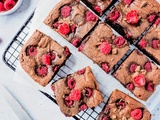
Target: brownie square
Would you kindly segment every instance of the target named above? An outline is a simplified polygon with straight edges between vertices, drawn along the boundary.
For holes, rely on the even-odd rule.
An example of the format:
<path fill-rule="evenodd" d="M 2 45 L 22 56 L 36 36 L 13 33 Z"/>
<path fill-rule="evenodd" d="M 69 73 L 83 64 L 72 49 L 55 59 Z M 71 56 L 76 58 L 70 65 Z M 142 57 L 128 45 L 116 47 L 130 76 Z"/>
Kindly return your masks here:
<path fill-rule="evenodd" d="M 22 49 L 19 56 L 20 63 L 25 72 L 35 81 L 39 83 L 40 85 L 45 86 L 46 86 L 51 79 L 52 79 L 59 69 L 64 63 L 69 56 L 70 56 L 70 52 L 68 48 L 67 47 L 63 47 L 49 37 L 37 30 L 36 30 L 25 44 L 22 48 Z"/>
<path fill-rule="evenodd" d="M 117 71 L 113 74 L 115 78 L 117 78 L 124 86 L 125 87 L 129 90 L 137 97 L 142 100 L 146 100 L 153 94 L 156 89 L 156 87 L 159 83 L 160 85 L 160 70 L 155 64 L 148 60 L 146 56 L 140 53 L 139 51 L 135 50 L 129 55 L 129 56 L 120 66 Z"/>
<path fill-rule="evenodd" d="M 80 50 L 82 52 L 96 63 L 107 73 L 108 73 L 112 70 L 114 66 L 123 56 L 127 51 L 129 48 L 127 41 L 122 37 L 120 36 L 116 36 L 113 32 L 109 26 L 104 23 L 99 23 L 99 24 L 92 33 L 91 35 L 86 38 L 79 48 L 79 52 Z"/>
<path fill-rule="evenodd" d="M 102 111 L 98 119 L 99 120 L 151 120 L 151 115 L 150 113 L 145 106 L 136 100 L 132 98 L 126 94 L 119 90 L 114 90 L 116 91 L 113 91 L 106 104 L 106 105 Z"/>
<path fill-rule="evenodd" d="M 159 64 L 160 64 L 160 16 L 155 22 L 152 27 L 151 27 L 149 31 L 147 31 L 146 35 L 142 38 L 138 44 L 138 47 L 143 51 L 148 54 L 151 58 Z"/>
<path fill-rule="evenodd" d="M 85 109 L 94 107 L 103 102 L 103 98 L 100 91 L 99 90 L 98 83 L 97 83 L 93 73 L 92 72 L 90 67 L 88 66 L 83 69 L 76 72 L 67 76 L 67 77 L 61 79 L 51 85 L 52 89 L 54 92 L 55 98 L 63 114 L 67 116 L 73 116 L 80 112 L 80 111 L 85 110 Z"/>
<path fill-rule="evenodd" d="M 160 4 L 155 0 L 132 0 L 126 1 L 128 0 L 122 0 L 107 16 L 106 21 L 117 31 L 123 36 L 132 42 L 138 38 L 155 19 L 157 15 L 160 11 Z"/>
<path fill-rule="evenodd" d="M 78 46 L 82 40 L 85 35 L 94 27 L 98 20 L 98 17 L 97 17 L 90 11 L 84 6 L 75 0 L 61 0 L 51 11 L 47 17 L 44 21 L 44 23 L 50 27 L 75 46 Z"/>

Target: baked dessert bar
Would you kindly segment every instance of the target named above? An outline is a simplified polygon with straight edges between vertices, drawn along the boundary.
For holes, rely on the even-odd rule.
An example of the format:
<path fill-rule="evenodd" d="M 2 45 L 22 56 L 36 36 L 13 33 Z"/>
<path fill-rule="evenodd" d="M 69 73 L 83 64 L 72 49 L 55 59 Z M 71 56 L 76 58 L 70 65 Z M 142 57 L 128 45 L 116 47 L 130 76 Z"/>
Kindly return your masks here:
<path fill-rule="evenodd" d="M 64 63 L 70 55 L 70 52 L 68 48 L 60 46 L 56 41 L 52 40 L 52 39 L 41 32 L 37 30 L 36 30 L 25 44 L 22 48 L 22 49 L 19 56 L 20 63 L 25 72 L 34 80 L 43 86 L 46 86 L 48 83 L 54 76 L 59 69 Z"/>

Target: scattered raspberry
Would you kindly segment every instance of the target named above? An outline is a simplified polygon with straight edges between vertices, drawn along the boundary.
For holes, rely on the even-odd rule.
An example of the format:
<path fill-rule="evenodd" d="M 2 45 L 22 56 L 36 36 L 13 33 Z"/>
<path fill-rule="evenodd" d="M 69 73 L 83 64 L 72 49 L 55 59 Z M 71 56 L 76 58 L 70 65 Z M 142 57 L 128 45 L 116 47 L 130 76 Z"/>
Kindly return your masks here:
<path fill-rule="evenodd" d="M 86 104 L 82 104 L 79 109 L 80 109 L 80 111 L 84 110 L 88 108 Z"/>
<path fill-rule="evenodd" d="M 70 33 L 70 28 L 68 24 L 64 23 L 63 23 L 58 26 L 58 30 L 61 34 L 66 35 Z"/>
<path fill-rule="evenodd" d="M 131 91 L 134 90 L 135 87 L 133 83 L 128 83 L 126 86 L 127 89 Z"/>
<path fill-rule="evenodd" d="M 103 116 L 102 120 L 109 120 L 111 119 L 106 116 Z"/>
<path fill-rule="evenodd" d="M 108 64 L 106 63 L 102 63 L 101 66 L 103 70 L 107 73 L 111 72 L 110 71 L 110 68 Z"/>
<path fill-rule="evenodd" d="M 135 72 L 136 68 L 137 68 L 137 64 L 136 63 L 132 63 L 129 68 L 129 70 L 131 73 Z"/>
<path fill-rule="evenodd" d="M 152 82 L 148 82 L 150 83 L 147 83 L 146 88 L 148 91 L 153 91 L 154 89 L 154 84 Z"/>
<path fill-rule="evenodd" d="M 69 57 L 71 53 L 70 52 L 69 48 L 67 47 L 66 46 L 64 52 L 67 58 L 68 57 Z"/>
<path fill-rule="evenodd" d="M 156 15 L 154 14 L 153 14 L 149 15 L 150 16 L 146 19 L 150 22 L 153 22 L 154 18 L 155 20 Z"/>
<path fill-rule="evenodd" d="M 154 24 L 157 26 L 160 24 L 160 17 L 158 18 L 157 18 Z"/>
<path fill-rule="evenodd" d="M 110 13 L 110 15 L 109 20 L 114 21 L 116 21 L 120 16 L 120 15 L 119 11 L 114 11 Z"/>
<path fill-rule="evenodd" d="M 66 5 L 62 7 L 61 10 L 61 15 L 65 18 L 69 16 L 71 11 L 71 7 L 67 5 Z"/>
<path fill-rule="evenodd" d="M 86 20 L 87 22 L 96 21 L 97 19 L 97 17 L 90 11 L 89 10 L 86 14 Z"/>
<path fill-rule="evenodd" d="M 102 42 L 100 46 L 99 46 L 101 53 L 106 54 L 106 55 L 110 53 L 111 51 L 111 45 L 107 42 Z"/>
<path fill-rule="evenodd" d="M 85 44 L 81 44 L 78 49 L 79 52 L 83 51 Z"/>
<path fill-rule="evenodd" d="M 35 46 L 28 46 L 26 50 L 26 54 L 30 56 L 35 56 L 37 53 L 37 47 Z"/>
<path fill-rule="evenodd" d="M 92 89 L 90 88 L 85 88 L 86 91 L 85 94 L 87 97 L 91 97 L 92 95 Z"/>
<path fill-rule="evenodd" d="M 68 107 L 72 106 L 74 102 L 73 103 L 73 99 L 72 101 L 69 97 L 66 97 L 65 100 L 65 102 Z"/>
<path fill-rule="evenodd" d="M 4 3 L 4 7 L 7 11 L 8 10 L 12 9 L 15 5 L 16 4 L 14 0 L 6 0 Z"/>
<path fill-rule="evenodd" d="M 94 10 L 95 10 L 99 13 L 101 14 L 102 12 L 101 8 L 99 7 L 101 6 L 94 6 Z"/>
<path fill-rule="evenodd" d="M 39 67 L 36 69 L 36 72 L 39 76 L 44 77 L 47 75 L 48 71 L 48 67 L 44 65 Z"/>
<path fill-rule="evenodd" d="M 77 26 L 74 24 L 72 25 L 71 26 L 71 32 L 74 33 Z"/>
<path fill-rule="evenodd" d="M 138 44 L 142 50 L 143 49 L 147 46 L 147 41 L 145 39 L 141 39 L 139 43 Z"/>
<path fill-rule="evenodd" d="M 80 75 L 84 74 L 85 72 L 85 68 L 80 70 L 79 70 L 76 72 Z"/>
<path fill-rule="evenodd" d="M 159 40 L 152 40 L 152 48 L 157 49 L 159 48 Z"/>
<path fill-rule="evenodd" d="M 152 70 L 151 62 L 149 61 L 145 63 L 144 68 L 147 72 L 148 72 Z"/>
<path fill-rule="evenodd" d="M 55 65 L 53 68 L 53 71 L 56 72 L 59 70 L 60 66 L 59 65 Z"/>
<path fill-rule="evenodd" d="M 128 5 L 130 5 L 133 0 L 123 0 L 124 3 Z"/>
<path fill-rule="evenodd" d="M 76 47 L 78 46 L 81 41 L 81 39 L 79 38 L 75 38 L 72 40 L 72 44 Z"/>
<path fill-rule="evenodd" d="M 79 101 L 81 97 L 81 91 L 79 90 L 72 90 L 70 94 L 69 95 L 70 100 L 72 100 Z"/>
<path fill-rule="evenodd" d="M 140 75 L 135 76 L 133 79 L 134 84 L 140 87 L 144 86 L 146 84 L 146 80 L 143 74 L 138 74 Z"/>
<path fill-rule="evenodd" d="M 57 22 L 56 21 L 53 25 L 53 27 L 57 29 L 58 27 L 61 23 Z"/>
<path fill-rule="evenodd" d="M 55 91 L 55 88 L 53 84 L 51 86 L 52 91 Z"/>
<path fill-rule="evenodd" d="M 131 115 L 133 119 L 134 118 L 136 120 L 140 120 L 141 119 L 143 115 L 141 114 L 143 114 L 141 109 L 135 109 L 131 111 Z"/>
<path fill-rule="evenodd" d="M 68 78 L 67 85 L 70 89 L 73 89 L 75 87 L 76 83 L 76 81 L 74 79 L 70 78 L 69 80 Z"/>
<path fill-rule="evenodd" d="M 123 37 L 119 36 L 117 37 L 116 38 L 113 42 L 116 46 L 120 47 L 121 46 L 125 43 L 125 39 Z"/>
<path fill-rule="evenodd" d="M 0 12 L 6 11 L 5 10 L 4 5 L 1 1 L 0 3 Z"/>
<path fill-rule="evenodd" d="M 116 107 L 119 109 L 124 109 L 126 105 L 124 101 L 121 99 L 116 102 Z"/>
<path fill-rule="evenodd" d="M 43 55 L 42 58 L 42 63 L 46 65 L 51 65 L 52 60 L 55 60 L 56 56 L 54 52 L 50 52 L 48 53 Z"/>
<path fill-rule="evenodd" d="M 138 14 L 136 10 L 131 10 L 131 11 L 127 13 L 126 18 L 127 22 L 133 24 L 137 24 L 139 20 Z"/>

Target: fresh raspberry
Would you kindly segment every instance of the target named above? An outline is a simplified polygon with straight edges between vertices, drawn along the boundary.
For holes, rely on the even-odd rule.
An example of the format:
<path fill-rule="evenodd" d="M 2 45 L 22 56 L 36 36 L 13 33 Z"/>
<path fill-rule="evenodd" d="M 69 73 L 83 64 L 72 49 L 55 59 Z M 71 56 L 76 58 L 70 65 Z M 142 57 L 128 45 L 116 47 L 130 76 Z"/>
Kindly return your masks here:
<path fill-rule="evenodd" d="M 102 120 L 109 120 L 111 119 L 106 116 L 103 116 Z"/>
<path fill-rule="evenodd" d="M 73 99 L 72 101 L 69 97 L 66 97 L 65 100 L 65 102 L 68 107 L 72 106 L 74 102 L 73 103 Z"/>
<path fill-rule="evenodd" d="M 85 94 L 87 97 L 91 97 L 92 95 L 92 89 L 90 88 L 85 88 L 86 91 Z"/>
<path fill-rule="evenodd" d="M 152 82 L 148 82 L 146 86 L 146 89 L 149 91 L 153 91 L 154 89 L 154 84 Z"/>
<path fill-rule="evenodd" d="M 143 49 L 147 46 L 147 41 L 145 39 L 141 39 L 139 43 L 138 44 L 142 50 Z"/>
<path fill-rule="evenodd" d="M 48 53 L 43 55 L 42 58 L 42 63 L 46 65 L 51 65 L 52 60 L 55 60 L 56 56 L 54 52 L 50 52 Z"/>
<path fill-rule="evenodd" d="M 86 104 L 82 104 L 79 109 L 80 109 L 80 111 L 84 110 L 88 108 Z"/>
<path fill-rule="evenodd" d="M 67 5 L 66 5 L 62 7 L 61 10 L 61 15 L 65 18 L 69 16 L 71 11 L 71 7 Z"/>
<path fill-rule="evenodd" d="M 102 63 L 101 66 L 103 70 L 107 73 L 111 72 L 110 71 L 110 68 L 108 64 L 106 63 Z"/>
<path fill-rule="evenodd" d="M 134 84 L 140 87 L 144 86 L 146 84 L 146 80 L 143 74 L 138 74 L 140 75 L 135 76 L 133 79 Z"/>
<path fill-rule="evenodd" d="M 126 86 L 127 89 L 131 91 L 134 90 L 135 87 L 133 83 L 128 83 Z"/>
<path fill-rule="evenodd" d="M 153 22 L 154 18 L 155 20 L 156 15 L 154 14 L 150 14 L 152 15 L 149 15 L 147 19 L 150 23 Z"/>
<path fill-rule="evenodd" d="M 79 70 L 76 72 L 80 75 L 84 74 L 85 72 L 85 68 L 80 70 Z"/>
<path fill-rule="evenodd" d="M 69 95 L 70 100 L 72 100 L 79 101 L 81 98 L 81 91 L 79 90 L 72 90 L 70 94 Z"/>
<path fill-rule="evenodd" d="M 119 11 L 114 11 L 110 13 L 110 15 L 109 20 L 114 21 L 116 21 L 120 16 L 120 15 Z"/>
<path fill-rule="evenodd" d="M 157 26 L 160 24 L 160 17 L 158 18 L 157 18 L 154 24 Z"/>
<path fill-rule="evenodd" d="M 53 71 L 56 72 L 59 70 L 60 66 L 61 65 L 56 65 L 53 67 Z"/>
<path fill-rule="evenodd" d="M 61 23 L 57 22 L 56 21 L 53 25 L 53 27 L 57 29 L 58 27 Z"/>
<path fill-rule="evenodd" d="M 124 109 L 126 105 L 124 101 L 121 99 L 116 102 L 116 107 L 119 109 Z"/>
<path fill-rule="evenodd" d="M 94 6 L 94 11 L 95 9 L 98 13 L 102 13 L 102 11 L 100 7 L 101 6 Z"/>
<path fill-rule="evenodd" d="M 151 62 L 149 61 L 145 63 L 144 68 L 147 72 L 148 72 L 152 70 Z"/>
<path fill-rule="evenodd" d="M 96 21 L 97 19 L 97 18 L 91 11 L 87 11 L 89 12 L 86 12 L 86 20 L 87 22 Z"/>
<path fill-rule="evenodd" d="M 30 56 L 35 56 L 37 53 L 37 47 L 35 46 L 28 46 L 26 50 L 26 54 Z"/>
<path fill-rule="evenodd" d="M 10 10 L 11 9 L 15 6 L 16 2 L 13 0 L 6 0 L 4 3 L 4 7 L 6 10 Z"/>
<path fill-rule="evenodd" d="M 81 41 L 81 39 L 79 38 L 75 38 L 72 40 L 72 44 L 76 47 L 78 46 Z"/>
<path fill-rule="evenodd" d="M 71 78 L 67 80 L 67 86 L 71 89 L 73 89 L 75 87 L 76 83 L 76 81 L 72 78 Z"/>
<path fill-rule="evenodd" d="M 69 57 L 71 53 L 70 52 L 69 48 L 67 47 L 65 47 L 64 52 L 67 58 L 68 57 Z"/>
<path fill-rule="evenodd" d="M 68 24 L 67 23 L 63 23 L 58 26 L 58 30 L 61 34 L 66 35 L 70 33 L 70 28 Z"/>
<path fill-rule="evenodd" d="M 143 114 L 141 109 L 135 109 L 131 111 L 131 117 L 135 119 L 136 120 L 140 120 L 141 119 L 143 115 L 141 114 Z"/>
<path fill-rule="evenodd" d="M 133 24 L 137 24 L 139 20 L 138 14 L 136 10 L 131 10 L 131 11 L 127 13 L 126 18 L 127 22 Z"/>
<path fill-rule="evenodd" d="M 130 5 L 133 0 L 123 0 L 124 3 L 128 5 Z"/>
<path fill-rule="evenodd" d="M 51 89 L 54 93 L 55 89 L 55 88 L 53 84 L 51 85 Z"/>
<path fill-rule="evenodd" d="M 129 67 L 129 71 L 132 73 L 135 72 L 136 68 L 137 68 L 137 64 L 136 63 L 132 63 Z"/>
<path fill-rule="evenodd" d="M 121 46 L 125 43 L 125 39 L 123 37 L 119 36 L 117 37 L 116 38 L 113 42 L 116 46 L 120 47 Z"/>
<path fill-rule="evenodd" d="M 36 72 L 39 76 L 44 77 L 47 75 L 48 71 L 48 67 L 44 65 L 39 67 L 36 69 Z"/>
<path fill-rule="evenodd" d="M 77 26 L 74 24 L 72 25 L 71 26 L 71 32 L 74 33 Z"/>
<path fill-rule="evenodd" d="M 159 45 L 159 40 L 152 40 L 152 48 L 157 49 L 158 49 Z"/>
<path fill-rule="evenodd" d="M 110 53 L 111 51 L 111 45 L 107 42 L 102 42 L 100 46 L 99 46 L 101 53 L 106 54 L 106 55 Z"/>
<path fill-rule="evenodd" d="M 79 52 L 83 51 L 85 44 L 81 44 L 78 49 Z"/>
<path fill-rule="evenodd" d="M 5 10 L 4 5 L 1 1 L 0 3 L 0 12 L 6 11 Z"/>

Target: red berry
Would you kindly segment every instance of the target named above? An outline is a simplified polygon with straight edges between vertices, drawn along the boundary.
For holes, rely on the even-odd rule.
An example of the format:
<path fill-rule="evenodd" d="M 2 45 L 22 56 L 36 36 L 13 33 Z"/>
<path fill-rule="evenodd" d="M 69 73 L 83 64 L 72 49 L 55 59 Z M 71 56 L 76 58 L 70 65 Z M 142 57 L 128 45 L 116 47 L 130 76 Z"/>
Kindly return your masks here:
<path fill-rule="evenodd" d="M 78 49 L 79 52 L 83 51 L 85 44 L 81 44 Z"/>
<path fill-rule="evenodd" d="M 56 56 L 54 52 L 50 52 L 48 53 L 43 55 L 42 58 L 42 63 L 46 65 L 51 65 L 51 62 L 53 59 L 54 61 Z"/>
<path fill-rule="evenodd" d="M 119 109 L 124 109 L 126 105 L 124 101 L 120 99 L 120 101 L 119 99 L 116 103 L 116 107 Z"/>
<path fill-rule="evenodd" d="M 39 76 L 44 77 L 47 75 L 48 71 L 48 67 L 46 66 L 41 66 L 37 68 L 36 71 L 36 72 Z"/>
<path fill-rule="evenodd" d="M 58 26 L 62 23 L 57 22 L 56 21 L 53 25 L 54 28 L 58 28 Z"/>
<path fill-rule="evenodd" d="M 132 63 L 129 68 L 129 70 L 131 73 L 135 72 L 136 68 L 137 68 L 137 64 L 136 63 Z"/>
<path fill-rule="evenodd" d="M 84 110 L 88 108 L 86 104 L 82 104 L 79 109 L 80 109 L 80 111 Z"/>
<path fill-rule="evenodd" d="M 152 48 L 156 49 L 159 48 L 159 40 L 152 40 Z"/>
<path fill-rule="evenodd" d="M 70 100 L 72 100 L 79 101 L 81 98 L 81 91 L 79 90 L 72 90 L 70 94 L 69 95 Z"/>
<path fill-rule="evenodd" d="M 52 91 L 55 91 L 55 88 L 53 84 L 51 86 Z"/>
<path fill-rule="evenodd" d="M 139 20 L 137 11 L 135 10 L 131 10 L 131 11 L 127 13 L 126 18 L 127 22 L 133 24 L 137 24 Z"/>
<path fill-rule="evenodd" d="M 110 53 L 111 51 L 111 45 L 107 42 L 102 42 L 100 46 L 99 46 L 101 53 L 106 54 L 106 55 Z"/>
<path fill-rule="evenodd" d="M 71 26 L 71 32 L 74 33 L 77 26 L 74 24 L 72 25 Z"/>
<path fill-rule="evenodd" d="M 152 69 L 151 62 L 149 61 L 145 63 L 144 67 L 147 72 L 151 71 Z"/>
<path fill-rule="evenodd" d="M 63 6 L 61 9 L 61 15 L 65 18 L 69 16 L 70 16 L 71 8 L 70 6 L 66 5 L 67 6 Z"/>
<path fill-rule="evenodd" d="M 61 34 L 66 35 L 70 33 L 70 28 L 68 24 L 64 23 L 63 23 L 58 26 L 58 30 Z"/>
<path fill-rule="evenodd" d="M 113 42 L 116 46 L 120 47 L 121 46 L 125 43 L 125 39 L 123 37 L 119 36 L 117 37 L 116 38 Z"/>
<path fill-rule="evenodd" d="M 0 12 L 6 11 L 5 10 L 4 5 L 1 1 L 0 3 Z"/>
<path fill-rule="evenodd" d="M 72 101 L 69 97 L 66 97 L 65 100 L 65 102 L 68 107 L 72 106 L 74 102 L 73 103 L 73 99 Z"/>
<path fill-rule="evenodd" d="M 86 91 L 85 94 L 87 97 L 91 97 L 92 96 L 92 92 L 91 88 L 85 88 Z"/>
<path fill-rule="evenodd" d="M 135 87 L 133 83 L 128 83 L 126 86 L 127 89 L 131 91 L 134 90 Z"/>
<path fill-rule="evenodd" d="M 71 53 L 70 52 L 69 48 L 67 47 L 65 47 L 64 52 L 67 58 L 68 57 L 69 57 Z"/>
<path fill-rule="evenodd" d="M 59 70 L 60 66 L 59 65 L 55 65 L 53 68 L 54 73 L 55 72 Z"/>
<path fill-rule="evenodd" d="M 123 0 L 124 3 L 128 5 L 130 5 L 133 0 Z"/>
<path fill-rule="evenodd" d="M 140 75 L 135 76 L 133 79 L 134 84 L 140 87 L 144 86 L 146 84 L 146 80 L 143 74 L 138 74 Z"/>
<path fill-rule="evenodd" d="M 157 18 L 154 24 L 157 26 L 160 24 L 160 17 L 158 18 Z"/>
<path fill-rule="evenodd" d="M 87 11 L 89 12 L 86 12 L 86 20 L 87 22 L 96 21 L 97 19 L 97 18 L 91 11 Z"/>
<path fill-rule="evenodd" d="M 6 0 L 4 3 L 4 7 L 7 11 L 8 10 L 12 9 L 15 5 L 16 4 L 14 0 Z"/>
<path fill-rule="evenodd" d="M 67 85 L 70 89 L 73 89 L 75 87 L 76 83 L 76 81 L 74 79 L 70 78 L 69 80 L 68 78 Z"/>
<path fill-rule="evenodd" d="M 94 6 L 94 10 L 95 10 L 99 13 L 103 12 L 102 11 L 100 7 L 101 6 Z"/>
<path fill-rule="evenodd" d="M 153 91 L 154 89 L 154 84 L 152 82 L 148 82 L 150 83 L 147 83 L 146 88 L 148 91 Z"/>
<path fill-rule="evenodd" d="M 31 56 L 35 56 L 37 53 L 37 47 L 35 46 L 28 46 L 26 50 L 26 54 Z"/>
<path fill-rule="evenodd" d="M 78 46 L 81 41 L 82 40 L 78 38 L 74 38 L 72 41 L 72 43 L 76 48 Z"/>
<path fill-rule="evenodd" d="M 80 70 L 79 70 L 76 72 L 80 75 L 84 74 L 85 72 L 85 68 Z"/>
<path fill-rule="evenodd" d="M 141 119 L 143 115 L 141 114 L 143 114 L 141 109 L 135 109 L 131 111 L 131 117 L 135 119 L 136 120 L 140 120 Z"/>
<path fill-rule="evenodd" d="M 151 16 L 150 14 L 148 18 L 147 18 L 149 22 L 153 22 L 154 18 L 155 20 L 156 15 L 155 14 L 151 14 Z"/>
<path fill-rule="evenodd" d="M 101 66 L 103 70 L 107 73 L 111 72 L 110 71 L 110 68 L 108 64 L 106 63 L 102 63 Z"/>
<path fill-rule="evenodd" d="M 119 11 L 114 11 L 110 13 L 110 15 L 109 20 L 114 21 L 116 21 L 120 16 L 120 15 Z"/>
<path fill-rule="evenodd" d="M 138 44 L 141 49 L 144 49 L 147 45 L 147 41 L 145 39 L 141 39 L 139 43 Z"/>
<path fill-rule="evenodd" d="M 106 116 L 103 116 L 102 120 L 109 120 L 111 119 Z"/>

